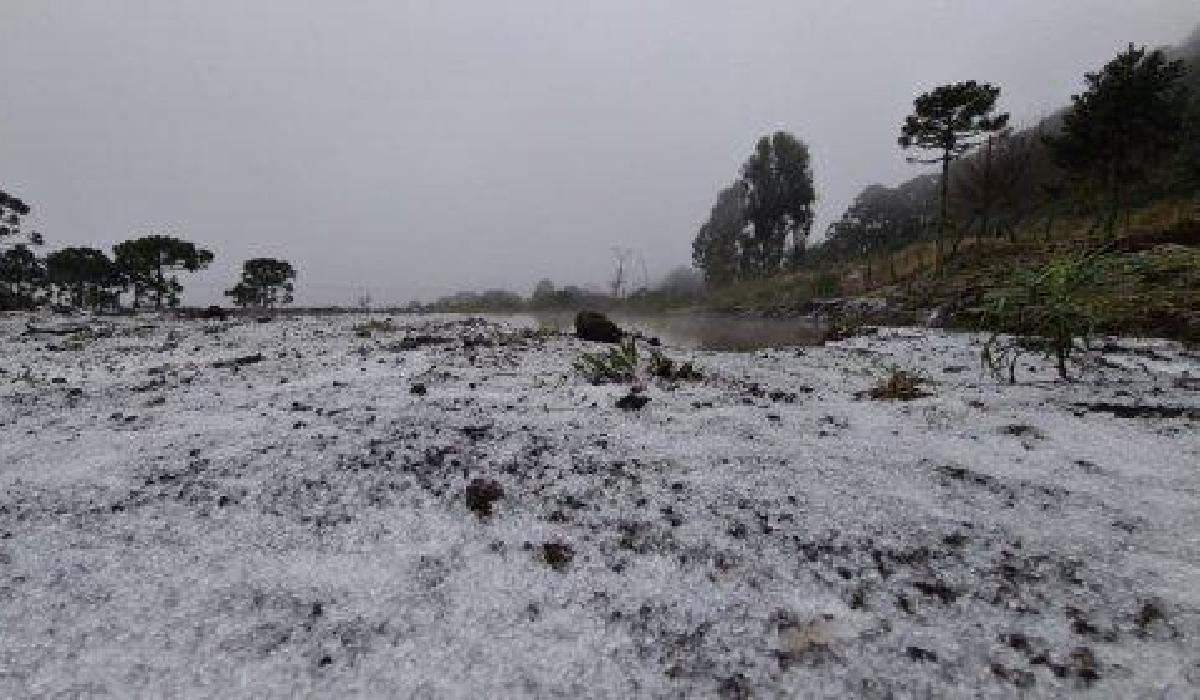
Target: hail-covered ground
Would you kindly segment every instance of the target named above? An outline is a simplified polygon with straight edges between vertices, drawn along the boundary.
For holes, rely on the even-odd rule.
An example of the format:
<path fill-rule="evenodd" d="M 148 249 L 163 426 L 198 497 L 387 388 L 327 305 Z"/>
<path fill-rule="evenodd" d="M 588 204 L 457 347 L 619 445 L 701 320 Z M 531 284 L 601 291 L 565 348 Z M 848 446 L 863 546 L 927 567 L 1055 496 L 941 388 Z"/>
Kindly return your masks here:
<path fill-rule="evenodd" d="M 979 337 L 897 328 L 818 347 L 726 354 L 661 347 L 668 358 L 694 361 L 701 379 L 661 380 L 640 369 L 638 410 L 626 384 L 590 385 L 572 365 L 582 353 L 608 347 L 495 319 L 398 317 L 394 328 L 357 331 L 348 316 L 219 322 L 158 318 L 54 319 L 0 318 L 0 697 L 118 696 L 679 697 L 1062 695 L 1184 698 L 1200 693 L 1200 356 L 1171 342 L 1113 341 L 1078 382 L 1057 381 L 1052 364 L 1032 354 L 1019 361 L 1015 387 L 979 370 Z M 870 398 L 895 367 L 921 375 L 926 396 L 906 401 Z"/>

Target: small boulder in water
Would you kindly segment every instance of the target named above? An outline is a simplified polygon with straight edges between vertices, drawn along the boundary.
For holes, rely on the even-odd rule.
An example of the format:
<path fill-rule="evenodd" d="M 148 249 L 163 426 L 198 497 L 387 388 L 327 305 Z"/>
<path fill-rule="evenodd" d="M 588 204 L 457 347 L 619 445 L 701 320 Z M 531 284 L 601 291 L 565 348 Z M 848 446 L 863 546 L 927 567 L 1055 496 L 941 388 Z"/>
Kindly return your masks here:
<path fill-rule="evenodd" d="M 611 321 L 603 313 L 585 310 L 578 313 L 575 320 L 576 333 L 579 338 L 590 341 L 613 343 L 619 342 L 624 334 L 621 328 Z"/>

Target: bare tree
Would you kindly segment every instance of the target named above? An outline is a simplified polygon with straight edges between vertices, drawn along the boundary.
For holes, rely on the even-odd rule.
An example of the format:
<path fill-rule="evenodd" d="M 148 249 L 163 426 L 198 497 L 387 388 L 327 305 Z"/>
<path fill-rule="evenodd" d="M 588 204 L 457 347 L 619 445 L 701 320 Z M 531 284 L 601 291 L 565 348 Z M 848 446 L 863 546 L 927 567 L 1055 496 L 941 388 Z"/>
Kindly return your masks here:
<path fill-rule="evenodd" d="M 609 283 L 612 295 L 617 298 L 623 298 L 627 282 L 626 278 L 628 273 L 628 269 L 633 259 L 634 251 L 631 249 L 618 246 L 613 246 L 612 251 L 614 262 L 614 269 L 613 276 Z"/>
<path fill-rule="evenodd" d="M 1006 131 L 997 136 L 990 136 L 982 149 L 973 156 L 961 160 L 952 171 L 953 196 L 955 207 L 971 221 L 977 222 L 980 236 L 996 235 L 1006 229 L 1010 232 L 1037 206 L 1047 168 L 1039 167 L 1039 159 L 1045 160 L 1044 148 L 1034 133 L 1015 134 Z M 955 237 L 951 251 L 953 256 L 965 233 L 965 226 Z"/>

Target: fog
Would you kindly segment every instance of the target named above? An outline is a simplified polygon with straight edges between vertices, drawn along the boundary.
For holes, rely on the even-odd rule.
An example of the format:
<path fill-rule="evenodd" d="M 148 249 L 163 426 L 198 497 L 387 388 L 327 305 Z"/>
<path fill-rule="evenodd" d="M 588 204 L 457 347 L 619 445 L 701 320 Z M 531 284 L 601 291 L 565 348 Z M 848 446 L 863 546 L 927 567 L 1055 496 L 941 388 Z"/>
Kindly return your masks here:
<path fill-rule="evenodd" d="M 781 1 L 416 2 L 5 0 L 0 15 L 0 185 L 36 208 L 29 221 L 52 245 L 109 245 L 138 233 L 171 232 L 215 250 L 212 269 L 188 281 L 187 304 L 217 302 L 243 258 L 259 255 L 289 258 L 299 268 L 298 303 L 348 303 L 365 290 L 379 302 L 402 302 L 457 290 L 507 287 L 526 294 L 539 278 L 596 285 L 606 277 L 613 245 L 637 250 L 650 277 L 689 261 L 692 238 L 719 189 L 733 179 L 757 136 L 781 128 L 801 136 L 812 148 L 820 201 L 817 232 L 867 183 L 893 183 L 920 172 L 899 154 L 894 138 L 916 92 L 944 82 L 976 78 L 1003 86 L 1002 106 L 1024 125 L 1063 105 L 1090 71 L 1130 42 L 1160 45 L 1181 40 L 1200 20 L 1196 0 L 1008 0 L 999 3 L 956 0 L 854 3 Z"/>

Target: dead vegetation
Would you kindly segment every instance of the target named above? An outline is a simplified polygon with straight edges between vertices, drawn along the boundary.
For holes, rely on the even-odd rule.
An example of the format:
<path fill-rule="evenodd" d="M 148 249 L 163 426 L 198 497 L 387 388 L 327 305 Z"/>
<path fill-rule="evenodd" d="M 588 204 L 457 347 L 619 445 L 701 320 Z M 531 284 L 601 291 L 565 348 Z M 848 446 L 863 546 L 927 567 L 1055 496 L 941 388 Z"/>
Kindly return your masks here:
<path fill-rule="evenodd" d="M 898 369 L 893 369 L 888 377 L 879 384 L 869 390 L 867 394 L 872 400 L 890 400 L 909 401 L 933 395 L 920 387 L 926 381 L 917 375 Z"/>

